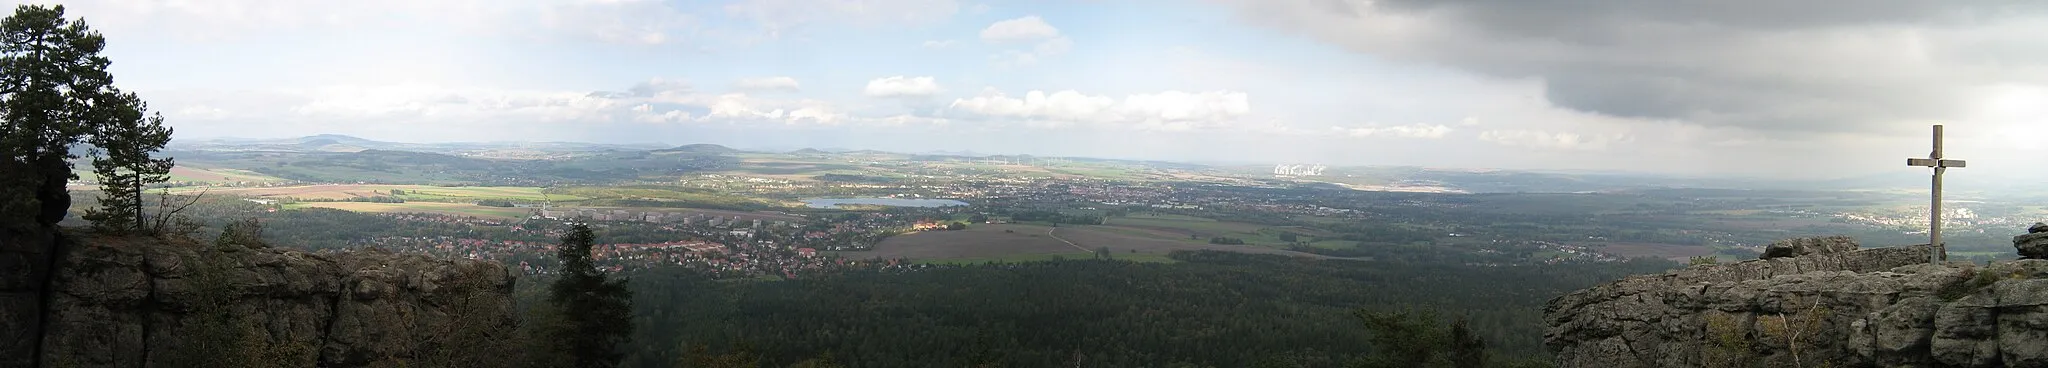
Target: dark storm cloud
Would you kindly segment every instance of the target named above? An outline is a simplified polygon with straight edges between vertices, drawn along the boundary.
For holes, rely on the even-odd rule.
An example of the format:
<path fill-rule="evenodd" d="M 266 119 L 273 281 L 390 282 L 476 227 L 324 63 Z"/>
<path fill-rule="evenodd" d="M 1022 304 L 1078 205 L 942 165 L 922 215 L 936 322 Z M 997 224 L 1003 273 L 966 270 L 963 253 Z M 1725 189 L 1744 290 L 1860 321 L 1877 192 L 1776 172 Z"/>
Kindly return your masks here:
<path fill-rule="evenodd" d="M 1996 84 L 2044 84 L 2048 60 L 2036 35 L 2048 28 L 2048 3 L 1973 1 L 1687 1 L 1369 0 L 1218 0 L 1236 3 L 1243 17 L 1254 23 L 1304 34 L 1329 43 L 1391 59 L 1446 66 L 1504 78 L 1541 78 L 1548 100 L 1557 107 L 1615 116 L 1772 130 L 1818 132 L 1872 132 L 1961 117 L 1980 87 Z"/>

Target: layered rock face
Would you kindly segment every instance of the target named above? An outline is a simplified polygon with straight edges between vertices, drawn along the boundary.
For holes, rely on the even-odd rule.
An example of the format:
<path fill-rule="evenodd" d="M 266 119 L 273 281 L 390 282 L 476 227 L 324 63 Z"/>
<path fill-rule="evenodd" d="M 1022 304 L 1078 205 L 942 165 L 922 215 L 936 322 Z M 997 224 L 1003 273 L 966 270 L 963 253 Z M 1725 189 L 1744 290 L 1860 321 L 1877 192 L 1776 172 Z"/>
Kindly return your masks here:
<path fill-rule="evenodd" d="M 481 364 L 488 355 L 476 341 L 503 340 L 515 324 L 510 293 L 516 278 L 497 263 L 372 252 L 317 254 L 289 250 L 154 244 L 132 239 L 78 239 L 54 267 L 43 319 L 47 320 L 39 347 L 42 367 L 161 367 L 209 365 L 228 357 L 265 366 L 346 367 L 419 365 L 423 362 L 471 361 L 462 365 Z"/>
<path fill-rule="evenodd" d="M 1794 257 L 1845 252 L 1857 250 L 1860 246 L 1854 239 L 1846 236 L 1830 236 L 1828 237 L 1819 237 L 1797 238 L 1778 241 L 1767 246 L 1760 258 L 1764 259 Z"/>
<path fill-rule="evenodd" d="M 1554 298 L 1546 308 L 1546 341 L 1561 367 L 1819 367 L 2048 367 L 2048 260 L 2021 260 L 1985 266 L 1927 264 L 1929 246 L 1921 245 L 1767 259 L 1722 265 L 1701 265 L 1660 275 L 1637 276 Z"/>
<path fill-rule="evenodd" d="M 2028 229 L 2030 233 L 2014 237 L 2013 243 L 2020 256 L 2027 259 L 2048 259 L 2048 223 L 2036 223 Z"/>

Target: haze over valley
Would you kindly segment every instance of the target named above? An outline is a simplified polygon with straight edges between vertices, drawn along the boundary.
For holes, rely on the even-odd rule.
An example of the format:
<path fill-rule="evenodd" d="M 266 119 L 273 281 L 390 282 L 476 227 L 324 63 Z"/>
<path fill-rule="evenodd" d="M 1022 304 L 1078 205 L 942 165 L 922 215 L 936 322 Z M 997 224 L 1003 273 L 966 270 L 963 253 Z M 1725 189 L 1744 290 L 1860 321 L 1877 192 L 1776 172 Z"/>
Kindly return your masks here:
<path fill-rule="evenodd" d="M 1150 1 L 774 0 L 125 1 L 20 1 L 0 27 L 0 271 L 0 367 L 278 366 L 361 367 L 1317 367 L 2048 366 L 2042 291 L 2048 284 L 2048 59 L 2034 47 L 2048 30 L 2048 6 L 1968 1 L 1834 4 L 1727 1 L 1670 3 L 1263 0 Z"/>

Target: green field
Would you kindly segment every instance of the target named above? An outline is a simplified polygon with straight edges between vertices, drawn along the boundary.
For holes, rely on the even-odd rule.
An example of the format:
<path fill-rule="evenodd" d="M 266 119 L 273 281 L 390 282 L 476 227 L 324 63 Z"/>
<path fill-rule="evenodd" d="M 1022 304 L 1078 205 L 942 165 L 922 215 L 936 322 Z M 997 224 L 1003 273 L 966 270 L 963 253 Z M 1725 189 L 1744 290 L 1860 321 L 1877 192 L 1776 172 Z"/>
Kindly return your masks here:
<path fill-rule="evenodd" d="M 993 257 L 943 259 L 932 259 L 912 260 L 917 263 L 934 264 L 969 265 L 989 263 L 1017 263 L 1039 261 L 1046 261 L 1055 259 L 1078 260 L 1092 259 L 1096 256 L 1092 253 L 1080 252 L 1070 253 L 1032 254 L 1022 254 Z M 1173 263 L 1178 261 L 1162 254 L 1142 253 L 1112 253 L 1112 259 L 1146 263 Z"/>
<path fill-rule="evenodd" d="M 1157 216 L 1143 216 L 1135 214 L 1127 217 L 1114 217 L 1107 220 L 1106 225 L 1125 226 L 1144 228 L 1176 229 L 1220 236 L 1235 235 L 1256 235 L 1266 227 L 1261 225 L 1236 222 L 1226 222 L 1207 219 L 1173 215 Z"/>
<path fill-rule="evenodd" d="M 542 188 L 534 187 L 450 187 L 419 185 L 348 185 L 324 184 L 316 185 L 279 187 L 229 188 L 186 188 L 174 190 L 174 194 L 195 193 L 203 190 L 211 194 L 234 195 L 263 198 L 331 199 L 341 200 L 383 196 L 392 196 L 392 191 L 397 190 L 405 194 L 396 195 L 409 201 L 472 203 L 477 200 L 492 199 L 519 201 L 540 201 L 544 198 L 560 201 L 575 201 L 587 198 L 565 194 L 542 194 Z"/>
<path fill-rule="evenodd" d="M 356 202 L 308 202 L 286 205 L 285 209 L 312 208 L 328 208 L 367 213 L 424 213 L 508 219 L 515 219 L 525 217 L 531 213 L 531 209 L 480 206 L 474 204 L 434 202 L 382 203 Z"/>
<path fill-rule="evenodd" d="M 780 206 L 761 200 L 710 189 L 674 186 L 639 185 L 635 186 L 590 187 L 571 187 L 554 189 L 548 192 L 551 195 L 565 195 L 585 201 L 592 206 L 644 207 L 696 208 L 739 210 L 764 210 Z"/>
<path fill-rule="evenodd" d="M 172 168 L 169 174 L 172 181 L 200 182 L 209 183 L 233 183 L 248 182 L 252 183 L 283 182 L 288 180 L 247 170 L 235 169 L 202 167 L 179 165 Z"/>

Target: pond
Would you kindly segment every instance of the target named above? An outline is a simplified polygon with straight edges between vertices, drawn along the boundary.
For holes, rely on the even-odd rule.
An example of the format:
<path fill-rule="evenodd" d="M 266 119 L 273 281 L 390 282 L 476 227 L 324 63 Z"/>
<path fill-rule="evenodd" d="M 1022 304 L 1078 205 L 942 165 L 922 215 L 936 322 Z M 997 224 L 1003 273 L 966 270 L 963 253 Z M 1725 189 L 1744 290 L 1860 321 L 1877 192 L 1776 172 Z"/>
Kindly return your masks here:
<path fill-rule="evenodd" d="M 803 200 L 807 207 L 816 208 L 836 208 L 843 204 L 892 206 L 897 207 L 929 207 L 962 206 L 968 205 L 968 203 L 956 200 L 946 199 L 920 199 L 898 198 L 820 198 Z"/>

